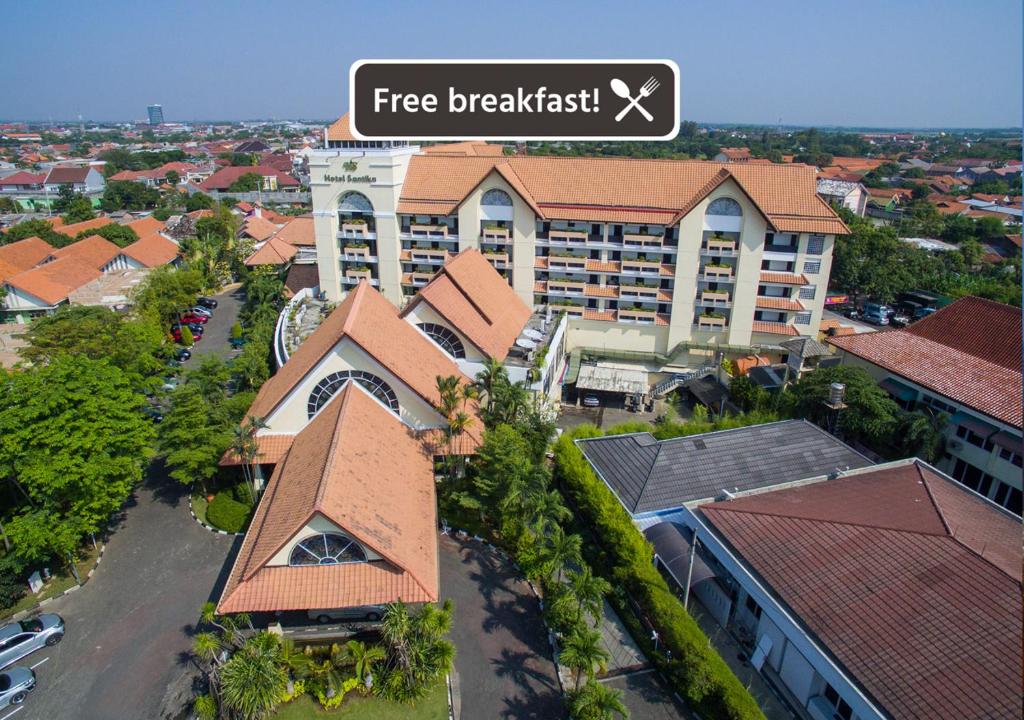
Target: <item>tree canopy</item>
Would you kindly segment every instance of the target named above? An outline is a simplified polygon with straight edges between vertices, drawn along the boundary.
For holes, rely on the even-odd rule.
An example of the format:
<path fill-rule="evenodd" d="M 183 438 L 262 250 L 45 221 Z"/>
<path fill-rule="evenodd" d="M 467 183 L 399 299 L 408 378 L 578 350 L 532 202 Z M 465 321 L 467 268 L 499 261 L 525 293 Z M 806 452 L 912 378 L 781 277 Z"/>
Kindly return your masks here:
<path fill-rule="evenodd" d="M 119 180 L 107 182 L 101 201 L 101 209 L 107 212 L 122 210 L 137 211 L 155 208 L 160 203 L 160 195 L 158 191 L 141 183 L 132 181 Z"/>
<path fill-rule="evenodd" d="M 116 223 L 110 223 L 96 229 L 86 230 L 81 232 L 76 236 L 75 240 L 77 240 L 94 235 L 98 235 L 110 241 L 119 247 L 123 248 L 133 243 L 139 239 L 137 233 L 129 226 Z"/>

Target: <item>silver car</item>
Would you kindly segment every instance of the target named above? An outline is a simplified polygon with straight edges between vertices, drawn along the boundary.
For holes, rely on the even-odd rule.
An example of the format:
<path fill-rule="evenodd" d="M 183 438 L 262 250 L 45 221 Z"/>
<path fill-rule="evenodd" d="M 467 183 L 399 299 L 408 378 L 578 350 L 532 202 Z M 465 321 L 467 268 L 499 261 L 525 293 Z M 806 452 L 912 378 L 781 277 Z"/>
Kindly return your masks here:
<path fill-rule="evenodd" d="M 36 675 L 31 669 L 23 667 L 13 667 L 0 672 L 0 709 L 12 705 L 20 705 L 31 691 L 35 689 L 36 683 Z"/>
<path fill-rule="evenodd" d="M 18 660 L 46 646 L 53 646 L 60 642 L 64 637 L 65 624 L 62 618 L 55 614 L 42 614 L 36 617 L 16 622 L 0 627 L 0 668 L 6 667 Z"/>

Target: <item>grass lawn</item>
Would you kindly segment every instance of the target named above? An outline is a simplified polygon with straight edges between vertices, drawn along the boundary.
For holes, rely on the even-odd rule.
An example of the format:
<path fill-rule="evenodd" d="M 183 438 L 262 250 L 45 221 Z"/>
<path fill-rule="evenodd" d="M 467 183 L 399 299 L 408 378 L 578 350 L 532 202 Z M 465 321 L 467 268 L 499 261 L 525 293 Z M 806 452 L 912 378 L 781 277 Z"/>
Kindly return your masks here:
<path fill-rule="evenodd" d="M 0 608 L 0 620 L 7 618 L 17 613 L 31 608 L 41 601 L 58 595 L 77 584 L 69 569 L 63 569 L 54 574 L 38 595 L 28 591 L 24 597 L 12 607 L 6 608 Z M 79 576 L 84 580 L 90 570 L 94 567 L 102 545 L 98 544 L 96 548 L 89 542 L 82 548 L 80 558 L 76 565 Z"/>
<path fill-rule="evenodd" d="M 204 523 L 208 523 L 206 516 L 206 510 L 209 503 L 208 502 L 205 495 L 201 493 L 195 493 L 191 496 L 192 508 L 197 518 Z"/>
<path fill-rule="evenodd" d="M 338 710 L 324 711 L 315 699 L 307 695 L 281 706 L 272 717 L 275 720 L 309 720 L 319 718 L 331 718 L 337 720 L 448 720 L 447 684 L 441 681 L 435 689 L 416 705 L 410 706 L 389 702 L 373 697 L 364 697 L 355 692 L 349 695 Z"/>

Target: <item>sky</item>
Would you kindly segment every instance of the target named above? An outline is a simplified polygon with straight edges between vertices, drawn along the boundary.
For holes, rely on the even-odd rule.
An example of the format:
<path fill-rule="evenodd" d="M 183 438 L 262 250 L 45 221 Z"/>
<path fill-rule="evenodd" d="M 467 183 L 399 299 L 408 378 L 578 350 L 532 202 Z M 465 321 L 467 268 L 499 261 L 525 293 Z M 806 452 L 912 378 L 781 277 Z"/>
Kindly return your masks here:
<path fill-rule="evenodd" d="M 852 3 L 835 0 L 583 1 L 477 0 L 473 2 L 360 0 L 119 2 L 51 0 L 5 4 L 2 15 L 5 29 L 0 45 L 0 119 L 143 120 L 149 103 L 163 104 L 166 121 L 287 118 L 330 119 L 346 110 L 348 68 L 354 60 L 392 58 L 670 58 L 681 69 L 681 118 L 700 122 L 869 127 L 1016 127 L 1022 124 L 1022 5 L 1020 0 L 861 0 Z"/>

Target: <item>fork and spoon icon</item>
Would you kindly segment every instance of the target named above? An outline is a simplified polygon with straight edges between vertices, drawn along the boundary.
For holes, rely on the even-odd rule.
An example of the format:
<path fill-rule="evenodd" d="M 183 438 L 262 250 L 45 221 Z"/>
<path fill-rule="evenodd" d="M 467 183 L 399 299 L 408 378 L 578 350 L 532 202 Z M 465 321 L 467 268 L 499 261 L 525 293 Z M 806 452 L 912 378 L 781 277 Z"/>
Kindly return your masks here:
<path fill-rule="evenodd" d="M 640 89 L 636 97 L 632 96 L 628 85 L 622 80 L 618 78 L 612 78 L 610 82 L 611 88 L 614 93 L 621 98 L 629 100 L 629 104 L 621 111 L 615 117 L 616 122 L 619 122 L 634 108 L 646 118 L 649 122 L 653 120 L 653 116 L 640 104 L 640 100 L 648 98 L 661 84 L 652 76 Z"/>

